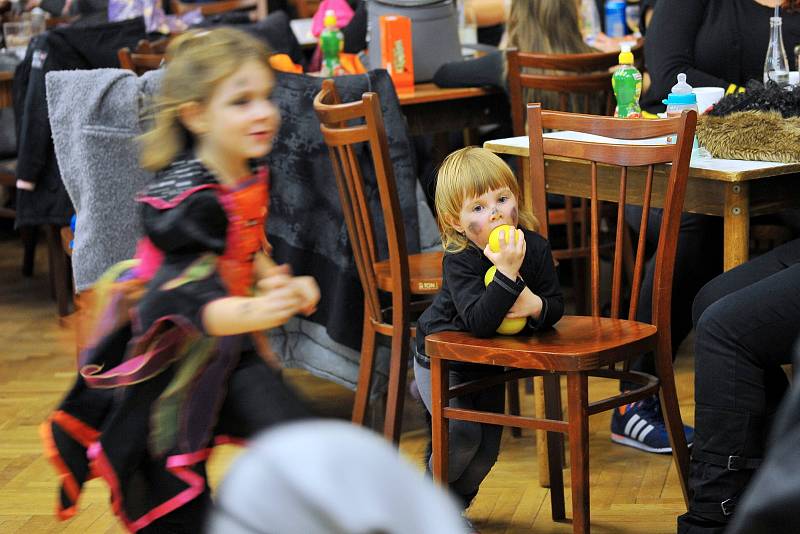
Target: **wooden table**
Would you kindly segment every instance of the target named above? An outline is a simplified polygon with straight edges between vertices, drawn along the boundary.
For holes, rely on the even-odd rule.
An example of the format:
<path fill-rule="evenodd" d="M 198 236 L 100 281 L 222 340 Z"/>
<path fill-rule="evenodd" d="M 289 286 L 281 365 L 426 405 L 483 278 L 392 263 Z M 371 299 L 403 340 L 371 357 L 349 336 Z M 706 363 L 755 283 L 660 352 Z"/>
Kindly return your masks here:
<path fill-rule="evenodd" d="M 508 115 L 507 102 L 501 90 L 490 88 L 441 88 L 432 83 L 423 83 L 416 85 L 413 93 L 398 92 L 399 102 L 407 119 L 411 135 L 438 134 L 475 128 L 485 125 L 499 122 L 498 118 Z"/>
<path fill-rule="evenodd" d="M 794 174 L 800 172 L 800 162 L 791 164 L 692 157 L 683 211 L 724 217 L 724 269 L 728 270 L 748 260 L 750 217 L 774 213 L 787 208 L 800 207 L 800 177 Z M 548 192 L 588 198 L 590 194 L 590 165 L 586 162 L 563 158 L 549 158 L 545 163 L 547 176 L 546 185 Z M 484 147 L 497 153 L 528 157 L 528 138 L 524 136 L 485 142 Z M 598 186 L 600 200 L 616 200 L 618 193 L 612 173 L 618 177 L 618 169 L 606 166 L 598 166 Z M 641 169 L 630 168 L 627 202 L 633 204 L 641 204 L 645 172 Z M 652 207 L 662 207 L 668 172 L 665 165 L 656 168 L 653 186 Z M 531 197 L 531 183 L 522 183 L 523 196 L 527 203 Z M 545 135 L 554 137 L 575 138 L 575 132 L 559 132 Z M 602 138 L 604 142 L 621 142 Z"/>

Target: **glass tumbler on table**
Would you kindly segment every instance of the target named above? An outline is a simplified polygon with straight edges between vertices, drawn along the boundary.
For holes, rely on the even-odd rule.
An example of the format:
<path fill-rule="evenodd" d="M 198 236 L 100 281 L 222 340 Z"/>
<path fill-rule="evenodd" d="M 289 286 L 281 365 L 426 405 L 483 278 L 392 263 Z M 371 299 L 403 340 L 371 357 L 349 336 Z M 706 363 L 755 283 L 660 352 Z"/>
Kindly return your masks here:
<path fill-rule="evenodd" d="M 24 57 L 28 44 L 32 36 L 32 27 L 30 21 L 23 21 L 19 22 L 9 22 L 3 23 L 3 34 L 6 48 L 11 52 L 21 59 Z"/>

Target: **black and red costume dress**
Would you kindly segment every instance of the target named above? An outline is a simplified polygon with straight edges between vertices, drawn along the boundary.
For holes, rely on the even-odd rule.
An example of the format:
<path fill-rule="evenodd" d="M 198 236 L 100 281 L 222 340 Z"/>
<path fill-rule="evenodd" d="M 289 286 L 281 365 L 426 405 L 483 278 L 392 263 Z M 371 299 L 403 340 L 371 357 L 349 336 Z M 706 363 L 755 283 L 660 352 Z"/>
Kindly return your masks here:
<path fill-rule="evenodd" d="M 307 416 L 305 408 L 258 354 L 249 335 L 214 337 L 205 332 L 201 317 L 205 304 L 230 295 L 248 295 L 254 283 L 253 257 L 266 246 L 264 227 L 268 203 L 267 168 L 261 167 L 235 187 L 222 186 L 197 159 L 180 159 L 159 173 L 140 197 L 145 235 L 139 246 L 136 259 L 114 266 L 97 289 L 100 313 L 94 343 L 83 355 L 84 364 L 72 389 L 41 429 L 48 455 L 60 474 L 59 518 L 74 516 L 82 484 L 88 479 L 100 475 L 110 486 L 113 510 L 131 532 L 156 527 L 178 532 L 199 532 L 209 497 L 204 467 L 215 442 L 246 438 L 273 424 Z"/>

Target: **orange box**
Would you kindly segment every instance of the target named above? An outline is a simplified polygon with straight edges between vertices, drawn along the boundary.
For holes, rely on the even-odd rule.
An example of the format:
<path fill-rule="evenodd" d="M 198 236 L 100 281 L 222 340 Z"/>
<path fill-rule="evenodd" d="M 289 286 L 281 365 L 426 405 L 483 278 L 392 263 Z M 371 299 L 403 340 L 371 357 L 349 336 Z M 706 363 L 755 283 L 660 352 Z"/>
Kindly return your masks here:
<path fill-rule="evenodd" d="M 381 64 L 389 73 L 398 92 L 414 92 L 414 78 L 411 21 L 409 17 L 391 15 L 379 17 L 379 28 L 381 39 Z"/>

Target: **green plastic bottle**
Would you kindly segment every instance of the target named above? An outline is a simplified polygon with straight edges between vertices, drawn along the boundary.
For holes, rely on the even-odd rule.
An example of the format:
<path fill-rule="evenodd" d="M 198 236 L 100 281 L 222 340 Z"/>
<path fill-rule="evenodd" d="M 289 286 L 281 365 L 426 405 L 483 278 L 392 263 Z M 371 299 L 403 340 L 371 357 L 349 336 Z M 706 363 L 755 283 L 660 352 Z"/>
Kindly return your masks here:
<path fill-rule="evenodd" d="M 620 66 L 614 73 L 612 77 L 612 87 L 617 101 L 614 116 L 621 118 L 641 118 L 641 108 L 639 103 L 642 87 L 642 75 L 633 64 L 634 60 L 629 44 L 623 42 L 619 60 Z"/>
<path fill-rule="evenodd" d="M 327 77 L 334 76 L 342 74 L 342 68 L 340 62 L 339 55 L 343 49 L 344 45 L 344 37 L 337 25 L 337 19 L 334 10 L 326 10 L 324 20 L 324 28 L 320 35 L 320 47 L 322 55 L 322 61 L 321 72 L 322 76 Z"/>

